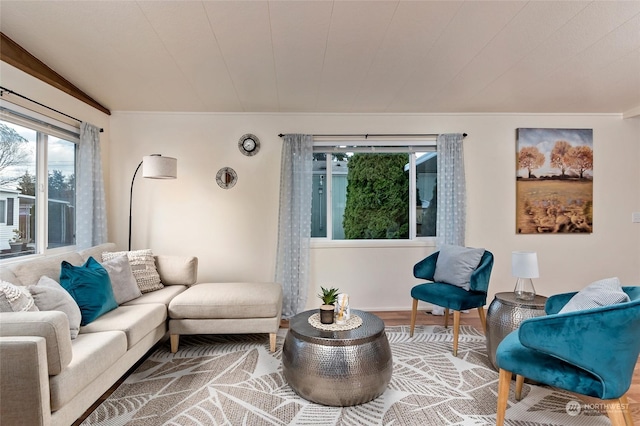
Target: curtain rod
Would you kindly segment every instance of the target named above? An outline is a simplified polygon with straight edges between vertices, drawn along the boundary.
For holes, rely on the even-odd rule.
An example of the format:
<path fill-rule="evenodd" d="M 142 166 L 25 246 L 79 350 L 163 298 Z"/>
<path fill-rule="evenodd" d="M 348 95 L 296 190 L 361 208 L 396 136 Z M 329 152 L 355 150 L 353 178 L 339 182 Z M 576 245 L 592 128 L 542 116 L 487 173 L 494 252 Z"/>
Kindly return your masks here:
<path fill-rule="evenodd" d="M 14 95 L 43 107 L 74 120 L 82 124 L 82 120 L 76 118 L 60 111 L 36 101 L 16 92 L 4 87 L 0 86 L 0 96 L 2 96 L 4 90 L 10 94 Z M 101 127 L 100 132 L 104 131 Z"/>
<path fill-rule="evenodd" d="M 366 139 L 370 137 L 436 137 L 440 134 L 314 134 L 313 137 L 363 137 Z M 281 133 L 277 135 L 282 138 L 285 134 Z M 463 133 L 463 137 L 467 137 L 467 133 Z"/>

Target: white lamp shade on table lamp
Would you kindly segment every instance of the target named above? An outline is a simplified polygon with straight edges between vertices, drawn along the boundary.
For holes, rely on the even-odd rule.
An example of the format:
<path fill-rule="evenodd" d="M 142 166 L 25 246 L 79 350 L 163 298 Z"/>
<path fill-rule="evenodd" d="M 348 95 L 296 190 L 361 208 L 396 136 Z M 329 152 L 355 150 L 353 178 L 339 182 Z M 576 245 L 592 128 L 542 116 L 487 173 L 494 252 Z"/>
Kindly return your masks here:
<path fill-rule="evenodd" d="M 538 278 L 539 276 L 537 253 L 535 252 L 514 251 L 512 254 L 512 275 L 517 278 L 514 292 L 516 296 L 516 299 L 529 301 L 534 299 L 536 294 L 535 289 L 533 285 L 532 278 Z"/>

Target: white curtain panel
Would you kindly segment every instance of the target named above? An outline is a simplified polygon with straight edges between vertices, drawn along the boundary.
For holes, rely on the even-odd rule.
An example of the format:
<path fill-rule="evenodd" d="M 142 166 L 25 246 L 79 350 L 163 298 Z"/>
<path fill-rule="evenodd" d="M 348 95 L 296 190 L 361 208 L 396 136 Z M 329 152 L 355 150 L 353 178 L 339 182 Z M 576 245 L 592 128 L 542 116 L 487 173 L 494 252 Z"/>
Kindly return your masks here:
<path fill-rule="evenodd" d="M 463 134 L 440 134 L 437 139 L 437 162 L 438 174 L 437 189 L 438 193 L 437 218 L 437 247 L 446 244 L 465 246 L 466 208 L 466 192 L 463 149 Z"/>
<path fill-rule="evenodd" d="M 312 188 L 313 140 L 312 135 L 294 134 L 283 135 L 283 143 L 281 165 L 279 215 L 278 240 L 276 271 L 276 281 L 283 285 L 283 301 L 282 318 L 291 318 L 304 309 L 306 304 L 309 282 L 309 269 L 311 222 Z"/>
<path fill-rule="evenodd" d="M 82 121 L 80 128 L 80 139 L 77 162 L 76 197 L 76 245 L 80 248 L 85 248 L 107 242 L 107 219 L 100 146 L 100 128 Z"/>

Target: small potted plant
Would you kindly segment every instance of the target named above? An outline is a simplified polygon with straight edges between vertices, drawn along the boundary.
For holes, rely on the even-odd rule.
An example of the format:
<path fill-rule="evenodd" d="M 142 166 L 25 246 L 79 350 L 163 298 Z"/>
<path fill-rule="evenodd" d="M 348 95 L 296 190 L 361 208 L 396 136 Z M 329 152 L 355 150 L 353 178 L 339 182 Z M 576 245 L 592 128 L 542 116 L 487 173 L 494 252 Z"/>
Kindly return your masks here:
<path fill-rule="evenodd" d="M 19 252 L 25 250 L 26 242 L 25 237 L 23 232 L 18 229 L 13 229 L 13 234 L 14 234 L 13 238 L 9 240 L 9 244 L 11 248 L 11 252 Z"/>
<path fill-rule="evenodd" d="M 323 303 L 320 307 L 320 320 L 322 324 L 332 324 L 334 321 L 334 316 L 335 304 L 339 290 L 336 288 L 327 288 L 321 287 L 321 293 L 317 295 L 322 301 Z"/>

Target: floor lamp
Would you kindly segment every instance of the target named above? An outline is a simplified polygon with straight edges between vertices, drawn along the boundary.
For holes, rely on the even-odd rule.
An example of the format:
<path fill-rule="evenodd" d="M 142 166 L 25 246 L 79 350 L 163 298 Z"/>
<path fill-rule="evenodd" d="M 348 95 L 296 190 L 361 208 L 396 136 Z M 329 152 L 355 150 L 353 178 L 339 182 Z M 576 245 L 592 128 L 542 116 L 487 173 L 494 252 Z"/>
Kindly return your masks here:
<path fill-rule="evenodd" d="M 128 250 L 131 251 L 132 225 L 132 201 L 134 184 L 137 173 L 141 166 L 143 166 L 143 178 L 162 179 L 175 179 L 177 176 L 177 158 L 165 157 L 159 154 L 153 154 L 148 156 L 144 156 L 142 161 L 140 162 L 135 170 L 131 183 L 130 196 L 129 223 Z"/>

